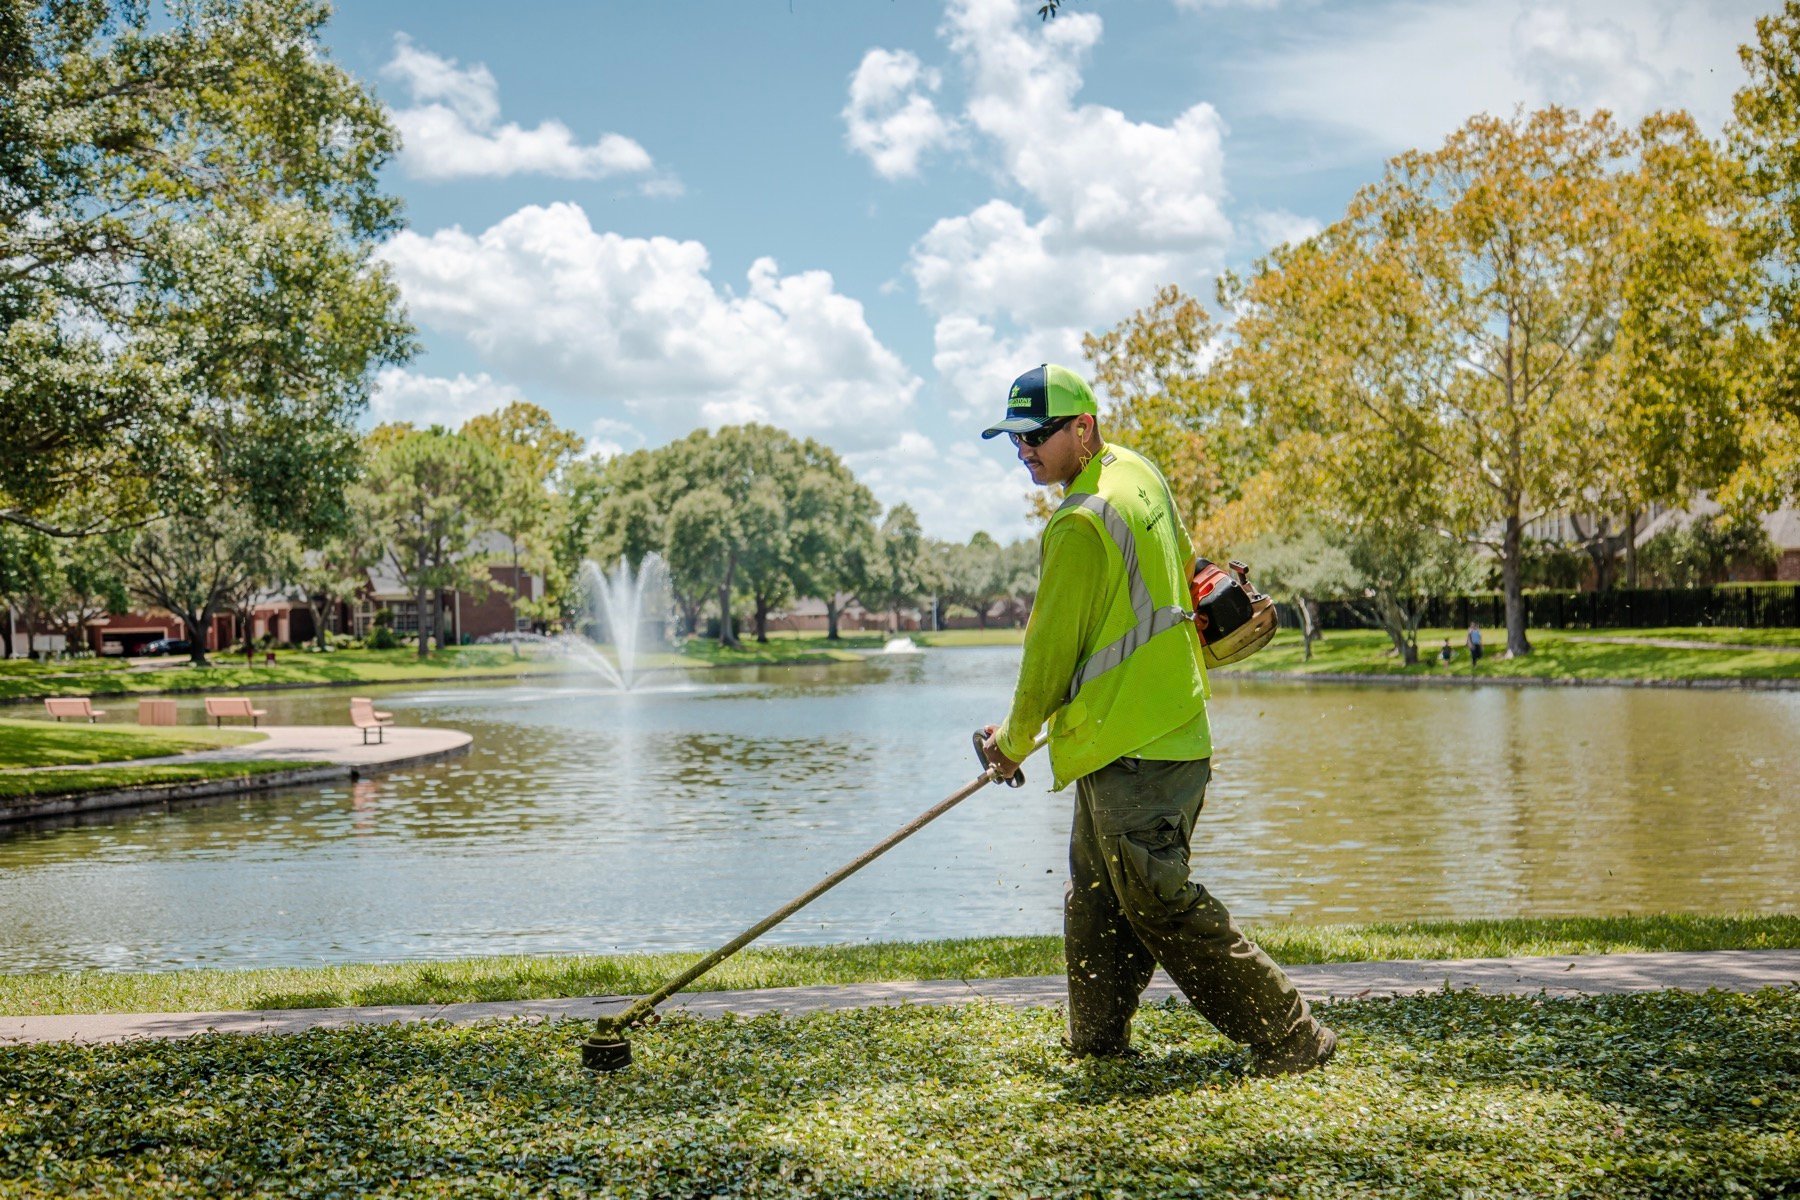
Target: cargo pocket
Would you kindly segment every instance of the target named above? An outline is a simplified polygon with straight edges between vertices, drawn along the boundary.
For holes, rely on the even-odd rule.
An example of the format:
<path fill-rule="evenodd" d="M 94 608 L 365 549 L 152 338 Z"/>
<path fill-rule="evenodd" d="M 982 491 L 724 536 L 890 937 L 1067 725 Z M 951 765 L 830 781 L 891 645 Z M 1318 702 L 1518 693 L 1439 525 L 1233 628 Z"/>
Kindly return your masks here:
<path fill-rule="evenodd" d="M 1190 881 L 1188 852 L 1182 830 L 1167 817 L 1157 817 L 1140 827 L 1122 831 L 1112 840 L 1118 856 L 1121 898 L 1128 913 L 1153 921 L 1175 916 L 1192 907 L 1200 891 Z"/>

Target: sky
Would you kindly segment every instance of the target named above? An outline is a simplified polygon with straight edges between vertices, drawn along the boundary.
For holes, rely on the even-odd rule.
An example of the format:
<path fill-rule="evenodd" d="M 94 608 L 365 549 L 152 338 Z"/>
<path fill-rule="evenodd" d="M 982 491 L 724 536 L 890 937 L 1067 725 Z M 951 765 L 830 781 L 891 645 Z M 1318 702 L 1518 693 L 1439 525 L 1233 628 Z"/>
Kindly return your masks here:
<path fill-rule="evenodd" d="M 1736 52 L 1775 0 L 1067 0 L 1057 19 L 1040 22 L 1033 0 L 342 0 L 324 35 L 333 59 L 374 87 L 404 139 L 384 182 L 405 204 L 408 227 L 381 248 L 419 332 L 420 354 L 379 376 L 368 419 L 453 424 L 521 398 L 541 405 L 600 456 L 664 444 L 696 428 L 759 420 L 832 446 L 885 505 L 909 503 L 935 538 L 1027 535 L 1029 480 L 1006 439 L 981 440 L 1015 376 L 1046 360 L 1086 371 L 1081 335 L 1114 327 L 1170 283 L 1209 299 L 1217 276 L 1333 222 L 1394 153 L 1434 147 L 1472 115 L 1560 104 L 1634 119 L 1657 109 L 1684 108 L 1717 133 L 1743 80 Z"/>

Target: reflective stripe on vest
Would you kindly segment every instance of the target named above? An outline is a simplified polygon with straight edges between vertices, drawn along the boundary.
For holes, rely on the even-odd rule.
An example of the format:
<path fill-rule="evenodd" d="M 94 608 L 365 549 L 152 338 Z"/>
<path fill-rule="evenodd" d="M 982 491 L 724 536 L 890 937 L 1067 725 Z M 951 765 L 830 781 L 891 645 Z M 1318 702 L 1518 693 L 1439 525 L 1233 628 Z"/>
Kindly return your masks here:
<path fill-rule="evenodd" d="M 1135 539 L 1125 518 L 1097 494 L 1083 493 L 1069 496 L 1058 509 L 1081 507 L 1095 514 L 1121 553 L 1136 624 L 1113 642 L 1097 650 L 1079 665 L 1071 682 L 1068 695 L 1071 700 L 1086 683 L 1122 664 L 1130 655 L 1157 635 L 1193 619 L 1193 613 L 1179 606 L 1156 608 L 1140 570 Z"/>

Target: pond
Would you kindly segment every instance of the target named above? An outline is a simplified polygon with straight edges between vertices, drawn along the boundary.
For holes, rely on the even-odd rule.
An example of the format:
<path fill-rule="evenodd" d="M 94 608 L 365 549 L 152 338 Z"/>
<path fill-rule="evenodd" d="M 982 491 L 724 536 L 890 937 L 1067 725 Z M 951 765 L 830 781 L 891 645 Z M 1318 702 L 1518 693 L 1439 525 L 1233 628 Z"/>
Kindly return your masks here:
<path fill-rule="evenodd" d="M 1017 661 L 1016 647 L 871 656 L 861 664 L 697 673 L 624 695 L 576 679 L 386 690 L 380 702 L 403 724 L 449 725 L 475 735 L 468 757 L 344 784 L 7 828 L 0 832 L 0 970 L 234 967 L 435 959 L 482 955 L 712 948 L 976 776 L 969 730 L 1003 714 Z M 1242 918 L 1315 922 L 1669 912 L 1792 911 L 1800 867 L 1799 693 L 1533 688 L 1406 689 L 1218 680 L 1213 703 L 1217 771 L 1195 842 L 1196 875 Z M 1024 789 L 985 789 L 767 936 L 767 943 L 841 943 L 1059 931 L 1071 793 L 1050 793 L 1041 757 Z M 341 723 L 346 717 L 342 690 L 259 697 L 274 722 Z"/>

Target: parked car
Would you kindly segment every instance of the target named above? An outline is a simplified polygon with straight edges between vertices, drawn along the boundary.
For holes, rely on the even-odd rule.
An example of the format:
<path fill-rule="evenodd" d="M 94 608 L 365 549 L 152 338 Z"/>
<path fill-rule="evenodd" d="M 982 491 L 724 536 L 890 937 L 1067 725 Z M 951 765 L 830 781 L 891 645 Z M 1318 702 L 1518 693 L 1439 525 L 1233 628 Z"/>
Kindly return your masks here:
<path fill-rule="evenodd" d="M 184 639 L 158 638 L 144 645 L 138 653 L 150 656 L 170 654 L 187 654 L 191 652 L 191 643 Z"/>

